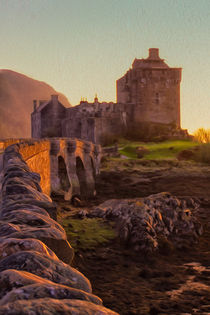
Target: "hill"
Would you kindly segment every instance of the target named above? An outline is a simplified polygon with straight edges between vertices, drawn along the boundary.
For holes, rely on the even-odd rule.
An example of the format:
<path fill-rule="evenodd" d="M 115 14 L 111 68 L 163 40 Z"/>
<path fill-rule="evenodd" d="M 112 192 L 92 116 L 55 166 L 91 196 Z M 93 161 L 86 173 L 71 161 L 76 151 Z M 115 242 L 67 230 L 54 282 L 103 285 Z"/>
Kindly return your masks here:
<path fill-rule="evenodd" d="M 71 106 L 67 98 L 62 94 L 57 92 L 49 85 L 44 82 L 33 79 L 25 75 L 9 70 L 0 70 L 0 138 L 16 138 L 31 137 L 31 132 L 30 121 L 31 113 L 33 110 L 33 99 L 48 100 L 52 94 L 59 94 L 59 99 L 64 106 L 69 107 Z"/>

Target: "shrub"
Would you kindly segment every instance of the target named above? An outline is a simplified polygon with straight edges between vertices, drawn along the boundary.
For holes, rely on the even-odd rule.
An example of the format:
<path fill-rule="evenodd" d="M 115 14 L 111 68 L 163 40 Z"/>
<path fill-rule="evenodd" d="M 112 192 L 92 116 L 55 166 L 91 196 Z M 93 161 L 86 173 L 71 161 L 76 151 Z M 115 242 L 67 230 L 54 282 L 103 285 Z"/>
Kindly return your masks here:
<path fill-rule="evenodd" d="M 210 143 L 210 129 L 199 128 L 196 132 L 195 130 L 194 137 L 194 139 L 199 142 L 204 143 Z"/>

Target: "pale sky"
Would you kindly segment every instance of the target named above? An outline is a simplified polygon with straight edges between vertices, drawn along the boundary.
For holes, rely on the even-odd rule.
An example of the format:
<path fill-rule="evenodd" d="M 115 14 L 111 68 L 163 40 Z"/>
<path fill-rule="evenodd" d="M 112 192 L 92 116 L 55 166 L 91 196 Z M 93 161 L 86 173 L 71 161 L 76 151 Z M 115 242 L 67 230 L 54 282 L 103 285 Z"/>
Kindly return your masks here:
<path fill-rule="evenodd" d="M 134 58 L 147 58 L 149 47 L 156 47 L 160 49 L 160 57 L 165 59 L 170 67 L 183 67 L 181 90 L 182 128 L 188 128 L 190 133 L 200 127 L 210 128 L 210 0 L 0 0 L 0 37 L 1 41 L 0 56 L 0 68 L 13 70 L 50 84 L 57 90 L 65 94 L 73 106 L 80 102 L 81 97 L 86 97 L 89 102 L 93 100 L 95 93 L 97 93 L 100 101 L 116 101 L 116 80 L 122 76 L 131 66 Z"/>

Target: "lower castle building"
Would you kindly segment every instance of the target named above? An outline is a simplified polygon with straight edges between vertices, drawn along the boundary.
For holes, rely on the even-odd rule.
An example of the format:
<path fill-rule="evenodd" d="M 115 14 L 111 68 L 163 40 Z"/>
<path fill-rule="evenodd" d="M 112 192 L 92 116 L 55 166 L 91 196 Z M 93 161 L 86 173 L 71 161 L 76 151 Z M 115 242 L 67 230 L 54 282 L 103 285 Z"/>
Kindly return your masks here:
<path fill-rule="evenodd" d="M 134 59 L 132 66 L 123 77 L 117 80 L 117 103 L 113 103 L 99 102 L 96 96 L 93 103 L 81 101 L 79 105 L 70 108 L 66 108 L 59 102 L 58 96 L 53 95 L 51 100 L 45 102 L 41 101 L 38 106 L 37 101 L 34 101 L 34 110 L 31 116 L 32 138 L 57 137 L 74 137 L 98 143 L 106 142 L 106 138 L 123 135 L 129 130 L 140 127 L 143 124 L 169 126 L 175 130 L 180 130 L 180 94 L 181 68 L 170 68 L 159 56 L 159 49 L 150 47 L 148 59 Z"/>

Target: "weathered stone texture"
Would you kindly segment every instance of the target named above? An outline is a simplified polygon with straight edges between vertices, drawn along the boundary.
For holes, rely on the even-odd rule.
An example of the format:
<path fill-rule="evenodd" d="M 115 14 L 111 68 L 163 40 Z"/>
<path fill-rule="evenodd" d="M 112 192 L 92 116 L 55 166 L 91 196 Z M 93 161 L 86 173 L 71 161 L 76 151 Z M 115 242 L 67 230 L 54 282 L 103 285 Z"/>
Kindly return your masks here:
<path fill-rule="evenodd" d="M 188 247 L 197 241 L 203 230 L 202 226 L 192 213 L 191 209 L 195 210 L 199 205 L 191 198 L 179 199 L 166 192 L 162 192 L 144 198 L 128 199 L 121 200 L 117 199 L 108 200 L 94 209 L 90 214 L 92 216 L 102 217 L 116 221 L 120 238 L 125 241 L 137 251 L 148 252 L 152 252 L 158 250 L 163 240 L 170 243 L 175 247 L 182 248 Z"/>
<path fill-rule="evenodd" d="M 128 70 L 126 74 L 117 81 L 117 102 L 121 102 L 134 104 L 134 114 L 133 118 L 135 123 L 148 122 L 166 124 L 173 124 L 180 129 L 180 92 L 181 72 L 181 68 L 170 68 L 159 56 L 159 50 L 155 48 L 151 48 L 149 51 L 149 57 L 145 59 L 135 59 L 132 65 L 132 69 Z"/>
<path fill-rule="evenodd" d="M 38 140 L 40 141 L 27 140 L 9 147 L 6 145 L 10 142 L 6 141 L 4 145 L 8 159 L 9 159 L 11 149 L 14 155 L 11 163 L 8 163 L 4 181 L 11 177 L 10 172 L 12 170 L 12 179 L 10 179 L 10 187 L 8 181 L 6 191 L 13 196 L 10 200 L 18 202 L 19 198 L 18 191 L 23 192 L 28 195 L 26 199 L 32 199 L 31 204 L 38 206 L 37 202 L 46 201 L 48 197 L 42 193 L 38 198 L 41 189 L 47 195 L 53 192 L 58 192 L 63 194 L 66 200 L 70 200 L 75 194 L 81 198 L 88 198 L 93 196 L 95 192 L 95 174 L 99 173 L 99 169 L 101 154 L 101 147 L 92 143 L 83 141 L 76 139 L 56 139 L 52 138 L 49 140 Z M 27 188 L 20 184 L 23 178 L 28 184 Z M 27 162 L 27 164 L 17 165 L 19 159 Z M 3 166 L 3 161 L 1 164 L 0 173 Z M 38 197 L 33 199 L 34 194 Z M 16 195 L 12 190 L 16 190 Z M 28 173 L 30 167 L 30 175 Z M 14 176 L 16 178 L 14 183 Z"/>
<path fill-rule="evenodd" d="M 52 95 L 51 101 L 42 103 L 37 109 L 36 107 L 35 111 L 31 114 L 31 118 L 32 124 L 31 123 L 32 131 L 32 137 L 34 138 L 47 137 L 61 137 L 62 135 L 61 124 L 61 120 L 65 118 L 66 109 L 65 108 L 58 100 L 58 95 Z"/>
<path fill-rule="evenodd" d="M 27 149 L 18 145 L 13 145 L 5 150 L 4 157 L 4 175 L 1 194 L 2 199 L 0 213 L 0 292 L 0 314 L 24 314 L 28 315 L 33 314 L 89 314 L 93 315 L 98 314 L 117 314 L 103 307 L 101 299 L 92 294 L 92 289 L 89 280 L 77 270 L 65 263 L 70 263 L 73 257 L 73 250 L 67 240 L 65 231 L 57 222 L 49 217 L 55 215 L 51 198 L 44 194 L 39 184 L 40 178 L 36 173 L 32 172 L 20 154 L 20 146 L 25 158 L 32 154 L 31 150 L 36 153 L 36 148 L 30 147 Z M 63 150 L 67 149 L 63 141 Z M 88 145 L 86 149 L 90 154 Z"/>
<path fill-rule="evenodd" d="M 51 189 L 50 180 L 50 157 L 49 153 L 50 149 L 50 145 L 49 141 L 45 141 L 38 143 L 34 143 L 31 145 L 26 144 L 26 145 L 22 144 L 20 145 L 20 149 L 19 151 L 25 161 L 32 171 L 40 174 L 41 176 L 41 180 L 40 185 L 44 193 L 49 194 L 50 194 Z"/>

